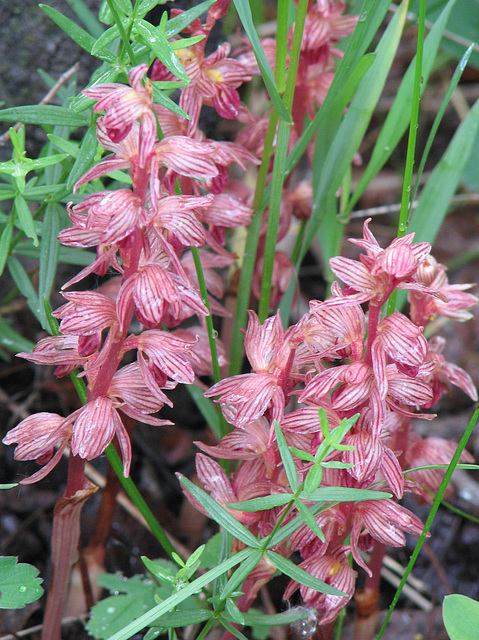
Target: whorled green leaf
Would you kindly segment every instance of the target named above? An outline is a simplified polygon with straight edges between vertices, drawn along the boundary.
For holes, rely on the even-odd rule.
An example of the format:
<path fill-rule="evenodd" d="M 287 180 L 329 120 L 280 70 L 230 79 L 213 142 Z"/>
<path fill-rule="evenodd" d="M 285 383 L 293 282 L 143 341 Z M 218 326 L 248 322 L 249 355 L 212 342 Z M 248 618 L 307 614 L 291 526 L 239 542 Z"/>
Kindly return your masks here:
<path fill-rule="evenodd" d="M 310 613 L 306 608 L 300 608 L 296 609 L 291 609 L 283 613 L 275 614 L 265 614 L 259 611 L 250 610 L 249 612 L 243 613 L 244 623 L 247 626 L 253 627 L 262 626 L 282 626 L 296 623 L 307 618 Z"/>
<path fill-rule="evenodd" d="M 311 512 L 301 499 L 296 499 L 295 504 L 299 514 L 307 525 L 316 536 L 323 542 L 325 542 L 325 538 L 323 533 Z"/>
<path fill-rule="evenodd" d="M 38 571 L 34 566 L 22 563 L 18 565 L 18 559 L 15 557 L 0 557 L 0 609 L 15 609 L 22 608 L 26 605 L 39 599 L 43 593 L 43 589 L 41 586 L 42 579 L 38 577 Z"/>
<path fill-rule="evenodd" d="M 256 549 L 250 555 L 236 570 L 230 578 L 222 591 L 221 596 L 223 601 L 232 596 L 233 593 L 236 592 L 247 577 L 260 561 L 263 555 L 262 550 Z"/>
<path fill-rule="evenodd" d="M 50 125 L 64 125 L 72 127 L 77 127 L 84 126 L 89 124 L 89 117 L 76 113 L 65 107 L 53 105 L 26 105 L 0 110 L 0 121 L 15 122 L 22 122 L 27 124 Z"/>
<path fill-rule="evenodd" d="M 75 42 L 83 49 L 90 53 L 95 43 L 96 39 L 86 31 L 71 20 L 52 7 L 41 3 L 39 6 L 43 12 Z M 115 60 L 115 56 L 110 52 L 106 50 L 102 50 L 95 55 L 103 60 L 113 63 Z"/>
<path fill-rule="evenodd" d="M 134 634 L 150 625 L 162 615 L 168 612 L 192 595 L 199 592 L 205 586 L 230 569 L 246 560 L 253 551 L 252 549 L 245 549 L 242 551 L 233 555 L 216 567 L 212 569 L 189 584 L 143 615 L 137 620 L 130 623 L 122 630 L 109 637 L 108 640 L 129 640 Z"/>
<path fill-rule="evenodd" d="M 457 594 L 445 596 L 443 604 L 443 615 L 444 625 L 451 640 L 477 640 L 479 637 L 479 602 L 463 595 Z"/>
<path fill-rule="evenodd" d="M 348 595 L 335 588 L 316 578 L 299 567 L 289 560 L 280 555 L 275 552 L 268 550 L 266 554 L 269 560 L 283 573 L 292 579 L 304 585 L 322 593 L 339 596 L 346 596 Z"/>
<path fill-rule="evenodd" d="M 161 90 L 161 85 L 166 84 L 162 82 L 158 82 L 152 81 L 153 93 L 153 99 L 155 103 L 157 103 L 179 116 L 189 120 L 189 115 L 182 109 L 167 95 Z M 179 83 L 173 82 L 171 84 L 179 85 Z M 181 86 L 185 85 L 181 82 Z"/>

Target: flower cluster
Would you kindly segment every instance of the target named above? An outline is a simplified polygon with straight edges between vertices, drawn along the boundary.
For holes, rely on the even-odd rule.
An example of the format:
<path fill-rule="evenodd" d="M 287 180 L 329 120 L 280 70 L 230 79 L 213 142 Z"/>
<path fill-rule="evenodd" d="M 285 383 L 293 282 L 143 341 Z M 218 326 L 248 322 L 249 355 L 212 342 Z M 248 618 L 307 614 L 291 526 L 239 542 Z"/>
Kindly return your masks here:
<path fill-rule="evenodd" d="M 129 472 L 132 448 L 120 414 L 154 425 L 171 424 L 154 415 L 166 404 L 172 405 L 165 392 L 179 383 L 192 384 L 196 374 L 210 373 L 211 363 L 204 354 L 205 331 L 200 324 L 179 336 L 161 329 L 162 324 L 173 329 L 192 316 L 204 318 L 209 312 L 200 294 L 189 248 L 199 248 L 209 289 L 220 299 L 223 295 L 223 285 L 211 268 L 228 266 L 235 258 L 224 249 L 225 236 L 221 229 L 246 224 L 251 216 L 251 208 L 222 192 L 220 176 L 231 162 L 257 161 L 249 153 L 227 143 L 223 144 L 157 130 L 157 120 L 164 121 L 164 111 L 153 103 L 151 82 L 146 75 L 149 67 L 142 63 L 128 74 L 129 85 L 111 84 L 94 86 L 83 93 L 96 101 L 95 112 L 104 112 L 97 120 L 98 141 L 111 154 L 93 167 L 76 183 L 75 190 L 118 169 L 129 170 L 132 187 L 89 193 L 83 201 L 67 208 L 73 226 L 60 232 L 59 239 L 66 246 L 96 249 L 96 259 L 62 288 L 66 303 L 52 314 L 60 321 L 60 335 L 42 339 L 30 354 L 19 355 L 38 364 L 56 365 L 56 374 L 61 376 L 80 368 L 87 385 L 87 404 L 65 418 L 53 413 L 40 413 L 27 418 L 3 438 L 6 444 L 17 443 L 16 459 L 35 459 L 46 466 L 23 482 L 33 482 L 45 476 L 58 461 L 67 445 L 71 445 L 71 454 L 89 460 L 99 457 L 116 435 L 122 452 L 125 477 Z M 109 273 L 113 276 L 96 291 L 65 291 L 92 273 L 103 276 Z M 200 195 L 198 184 L 211 186 L 216 179 L 215 193 Z M 142 324 L 138 335 L 129 335 L 134 317 Z M 220 303 L 211 297 L 210 306 L 218 313 L 224 313 Z M 180 196 L 175 189 L 176 181 L 184 188 Z M 130 351 L 137 352 L 133 363 Z"/>
<path fill-rule="evenodd" d="M 419 518 L 396 502 L 409 490 L 422 497 L 424 488 L 436 492 L 443 477 L 440 471 L 418 471 L 407 481 L 402 472 L 408 467 L 448 463 L 454 453 L 453 443 L 432 437 L 421 439 L 409 428 L 412 417 L 430 420 L 435 414 L 415 412 L 433 405 L 451 382 L 461 388 L 475 401 L 478 395 L 469 375 L 440 355 L 445 342 L 437 336 L 427 342 L 422 329 L 437 314 L 466 320 L 469 308 L 478 301 L 462 287 L 448 284 L 444 267 L 434 262 L 427 243 L 414 244 L 412 234 L 396 240 L 382 250 L 365 221 L 363 239 L 351 241 L 365 249 L 359 261 L 343 258 L 331 259 L 331 269 L 345 284 L 344 289 L 335 281 L 329 300 L 310 302 L 310 311 L 285 332 L 278 314 L 261 324 L 252 311 L 244 343 L 253 372 L 225 379 L 211 387 L 205 395 L 217 399 L 227 420 L 236 428 L 215 447 L 197 443 L 203 453 L 197 456 L 197 475 L 218 502 L 228 504 L 290 491 L 276 438 L 274 422 L 278 421 L 287 443 L 300 456 L 294 459 L 299 481 L 304 483 L 316 454 L 325 441 L 324 419 L 332 433 L 347 419 L 354 423 L 342 440 L 341 446 L 330 450 L 324 461 L 321 486 L 390 491 L 392 498 L 339 503 L 314 518 L 325 536 L 323 541 L 305 524 L 275 550 L 287 557 L 297 551 L 303 557 L 300 567 L 352 597 L 356 574 L 347 561 L 350 552 L 358 566 L 371 573 L 361 553 L 377 543 L 395 546 L 405 545 L 405 533 L 420 534 L 423 528 Z M 349 598 L 322 594 L 292 581 L 285 592 L 286 599 L 299 587 L 306 603 L 317 609 L 320 625 L 333 621 Z M 277 524 L 296 517 L 296 509 L 277 508 L 251 513 L 231 509 L 231 513 L 256 534 L 267 535 Z M 397 311 L 381 318 L 381 307 L 397 289 L 408 289 L 412 318 Z M 243 586 L 242 607 L 248 608 L 260 587 L 276 570 L 265 565 L 260 573 L 250 576 Z M 231 479 L 218 464 L 204 455 L 242 461 Z M 368 303 L 368 314 L 359 304 Z M 466 452 L 462 460 L 472 460 Z M 296 396 L 299 404 L 290 402 Z"/>

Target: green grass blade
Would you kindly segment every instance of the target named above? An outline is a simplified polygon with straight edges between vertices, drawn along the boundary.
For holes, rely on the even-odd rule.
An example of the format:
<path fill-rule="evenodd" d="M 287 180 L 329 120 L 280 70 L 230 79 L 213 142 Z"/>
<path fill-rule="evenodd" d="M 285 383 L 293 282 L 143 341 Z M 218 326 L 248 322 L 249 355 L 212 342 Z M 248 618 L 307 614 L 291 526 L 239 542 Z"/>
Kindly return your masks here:
<path fill-rule="evenodd" d="M 422 174 L 431 148 L 441 121 L 455 89 L 467 64 L 473 49 L 473 44 L 471 44 L 458 64 L 450 82 L 441 104 L 440 108 L 437 113 L 428 137 L 418 169 L 414 187 L 411 197 L 411 202 L 414 202 Z"/>
<path fill-rule="evenodd" d="M 395 98 L 382 127 L 373 150 L 370 160 L 361 177 L 347 207 L 347 212 L 350 213 L 372 179 L 381 169 L 391 155 L 404 134 L 409 122 L 411 110 L 416 58 L 415 56 L 403 77 Z M 456 0 L 450 0 L 435 23 L 424 44 L 424 50 L 422 70 L 421 95 L 427 84 L 448 19 Z"/>
<path fill-rule="evenodd" d="M 377 640 L 381 638 L 398 601 L 399 597 L 406 582 L 413 568 L 420 551 L 428 533 L 446 490 L 449 485 L 452 475 L 464 450 L 479 417 L 479 408 L 477 408 L 474 413 L 459 443 L 442 481 L 433 503 L 423 531 L 417 543 L 413 553 L 407 566 L 382 626 L 377 637 Z"/>
<path fill-rule="evenodd" d="M 250 6 L 248 0 L 233 0 L 244 29 L 250 41 L 264 83 L 274 107 L 278 115 L 279 120 L 291 124 L 291 118 L 281 99 L 274 79 L 272 71 L 268 63 L 253 22 Z"/>
<path fill-rule="evenodd" d="M 34 349 L 35 344 L 18 333 L 6 322 L 0 317 L 0 346 L 5 348 L 14 353 L 23 352 L 29 353 Z"/>
<path fill-rule="evenodd" d="M 96 17 L 83 0 L 65 0 L 90 33 L 96 38 L 100 37 L 104 30 L 103 26 Z"/>
<path fill-rule="evenodd" d="M 364 136 L 382 91 L 399 43 L 406 18 L 408 2 L 403 0 L 398 11 L 390 22 L 377 47 L 375 60 L 361 81 L 350 106 L 331 144 L 326 148 L 326 141 L 320 132 L 317 141 L 313 163 L 313 181 L 314 199 L 312 212 L 300 254 L 302 259 L 317 232 L 321 230 L 319 238 L 324 264 L 329 270 L 329 259 L 338 253 L 338 247 L 343 231 L 343 224 L 336 219 L 336 193 L 341 184 L 344 175 L 350 166 L 354 156 Z M 326 235 L 326 230 L 331 233 L 328 239 Z M 323 161 L 325 151 L 327 155 Z"/>
<path fill-rule="evenodd" d="M 415 242 L 425 241 L 433 244 L 450 206 L 451 201 L 459 184 L 462 174 L 471 154 L 479 126 L 479 99 L 473 106 L 457 130 L 446 151 L 431 175 L 419 198 L 407 229 L 409 233 L 415 232 Z M 405 291 L 399 291 L 397 299 L 397 309 L 401 309 L 406 299 Z"/>
<path fill-rule="evenodd" d="M 68 189 L 72 190 L 75 184 L 84 173 L 89 169 L 93 162 L 98 146 L 96 136 L 96 126 L 94 125 L 88 129 L 83 138 L 78 155 L 69 174 L 66 185 Z"/>

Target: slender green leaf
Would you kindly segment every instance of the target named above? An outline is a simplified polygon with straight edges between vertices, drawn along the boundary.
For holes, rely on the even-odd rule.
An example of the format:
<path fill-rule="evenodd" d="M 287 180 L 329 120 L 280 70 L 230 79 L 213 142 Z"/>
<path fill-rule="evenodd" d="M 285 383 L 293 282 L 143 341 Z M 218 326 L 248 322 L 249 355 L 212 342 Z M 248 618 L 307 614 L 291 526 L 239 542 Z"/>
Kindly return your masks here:
<path fill-rule="evenodd" d="M 233 637 L 237 638 L 237 640 L 248 640 L 248 638 L 243 634 L 233 625 L 227 619 L 222 616 L 219 616 L 219 620 L 222 625 Z"/>
<path fill-rule="evenodd" d="M 306 500 L 322 502 L 352 502 L 370 500 L 377 500 L 391 498 L 392 494 L 390 493 L 365 489 L 359 489 L 343 487 L 320 487 L 317 490 L 310 494 L 300 494 L 300 497 Z"/>
<path fill-rule="evenodd" d="M 9 489 L 17 487 L 19 483 L 10 483 L 8 484 L 0 484 L 0 490 L 9 490 Z"/>
<path fill-rule="evenodd" d="M 86 171 L 90 168 L 93 163 L 97 149 L 96 126 L 93 125 L 88 129 L 83 138 L 78 155 L 68 177 L 66 185 L 67 189 L 72 190 L 75 184 Z"/>
<path fill-rule="evenodd" d="M 306 477 L 304 485 L 304 494 L 308 495 L 317 489 L 322 481 L 323 473 L 322 466 L 316 462 L 310 469 Z"/>
<path fill-rule="evenodd" d="M 53 105 L 27 105 L 0 110 L 0 121 L 15 122 L 21 122 L 29 124 L 48 125 L 65 125 L 75 127 L 83 126 L 88 124 L 89 120 L 86 116 L 76 113 L 65 107 Z"/>
<path fill-rule="evenodd" d="M 39 572 L 34 566 L 27 564 L 18 564 L 18 558 L 12 557 L 0 557 L 0 609 L 15 609 L 22 608 L 27 604 L 39 599 L 43 595 L 43 590 L 41 586 L 42 579 L 37 577 Z"/>
<path fill-rule="evenodd" d="M 165 34 L 164 34 L 167 39 L 169 39 L 177 35 L 186 27 L 208 10 L 214 4 L 216 0 L 208 0 L 188 9 L 188 10 L 183 13 L 176 16 L 167 22 Z"/>
<path fill-rule="evenodd" d="M 282 572 L 294 580 L 321 593 L 339 596 L 347 596 L 348 594 L 344 593 L 320 580 L 316 578 L 282 556 L 270 550 L 269 549 L 266 553 L 269 560 Z"/>
<path fill-rule="evenodd" d="M 464 168 L 469 160 L 479 128 L 479 99 L 473 106 L 459 127 L 440 161 L 432 173 L 426 185 L 422 191 L 408 227 L 408 233 L 415 233 L 415 242 L 425 241 L 433 244 L 450 206 L 451 200 L 457 189 Z M 399 310 L 406 300 L 405 292 L 399 291 L 397 299 L 397 307 Z"/>
<path fill-rule="evenodd" d="M 94 14 L 88 7 L 84 0 L 65 0 L 80 20 L 93 36 L 98 37 L 100 36 L 104 29 L 103 27 Z"/>
<path fill-rule="evenodd" d="M 295 501 L 295 505 L 300 515 L 308 526 L 322 542 L 325 542 L 325 538 L 323 533 L 316 521 L 309 510 L 300 498 Z"/>
<path fill-rule="evenodd" d="M 164 93 L 158 85 L 163 84 L 163 83 L 152 81 L 153 91 L 153 98 L 155 103 L 157 103 L 179 116 L 189 120 L 189 115 L 182 109 L 168 96 Z M 179 83 L 174 83 L 180 86 L 184 86 L 183 82 Z"/>
<path fill-rule="evenodd" d="M 25 199 L 22 196 L 18 195 L 14 197 L 14 205 L 22 230 L 25 232 L 26 236 L 32 239 L 34 246 L 38 246 L 39 244 L 38 238 L 35 230 L 33 218 Z"/>
<path fill-rule="evenodd" d="M 37 319 L 41 322 L 40 306 L 37 294 L 26 271 L 19 261 L 15 257 L 11 256 L 7 259 L 7 264 L 10 274 L 12 277 L 21 294 L 26 298 L 28 306 Z"/>
<path fill-rule="evenodd" d="M 53 134 L 47 134 L 48 138 L 54 147 L 67 154 L 75 158 L 78 156 L 79 150 L 79 145 L 78 143 L 61 137 Z"/>
<path fill-rule="evenodd" d="M 192 495 L 206 510 L 211 518 L 230 533 L 236 538 L 249 546 L 257 549 L 260 545 L 258 539 L 243 525 L 239 522 L 227 511 L 213 499 L 204 491 L 192 483 L 187 478 L 180 476 L 180 481 Z"/>
<path fill-rule="evenodd" d="M 3 273 L 6 261 L 10 253 L 10 246 L 13 233 L 13 225 L 8 222 L 7 223 L 4 228 L 0 237 L 0 275 Z"/>
<path fill-rule="evenodd" d="M 119 38 L 119 31 L 117 26 L 114 25 L 102 33 L 100 37 L 96 40 L 91 50 L 91 55 L 95 56 L 104 49 L 116 39 Z"/>
<path fill-rule="evenodd" d="M 416 176 L 414 188 L 411 195 L 411 202 L 415 201 L 417 190 L 419 186 L 421 178 L 430 150 L 435 139 L 438 128 L 455 89 L 467 64 L 473 49 L 472 43 L 460 61 L 452 77 L 439 109 L 437 113 L 430 131 L 419 165 Z M 474 144 L 471 154 L 475 152 L 477 144 Z M 466 171 L 470 163 L 465 166 Z M 464 172 L 461 177 L 463 181 Z"/>
<path fill-rule="evenodd" d="M 298 477 L 296 467 L 293 458 L 279 424 L 277 420 L 274 420 L 274 425 L 275 433 L 280 454 L 290 486 L 293 492 L 296 492 L 298 488 Z"/>
<path fill-rule="evenodd" d="M 379 172 L 398 144 L 407 128 L 410 119 L 416 57 L 414 57 L 403 77 L 390 110 L 381 129 L 368 164 L 362 174 L 352 197 L 348 205 L 348 212 L 350 212 L 363 193 L 373 177 Z M 422 70 L 421 95 L 426 87 L 441 40 L 445 28 L 450 14 L 456 0 L 450 0 L 441 13 L 424 43 L 424 52 Z"/>
<path fill-rule="evenodd" d="M 175 607 L 192 595 L 199 592 L 202 588 L 230 569 L 246 560 L 253 551 L 249 549 L 244 550 L 232 556 L 213 569 L 209 571 L 195 580 L 136 620 L 129 624 L 121 631 L 114 634 L 108 640 L 129 640 L 132 636 Z"/>
<path fill-rule="evenodd" d="M 5 348 L 14 353 L 23 352 L 29 353 L 34 349 L 35 344 L 18 333 L 6 322 L 0 317 L 0 345 Z"/>
<path fill-rule="evenodd" d="M 42 231 L 42 239 L 40 251 L 38 291 L 38 298 L 43 301 L 44 295 L 49 300 L 52 287 L 54 282 L 59 256 L 60 244 L 57 239 L 60 229 L 60 223 L 62 212 L 61 206 L 56 203 L 47 205 L 44 217 Z M 42 325 L 46 327 L 46 317 L 43 305 L 40 310 L 42 318 Z"/>
<path fill-rule="evenodd" d="M 291 520 L 275 532 L 268 541 L 268 548 L 271 548 L 290 537 L 298 528 L 304 525 L 304 520 L 302 516 L 298 515 Z M 317 503 L 310 507 L 309 510 L 313 516 L 314 516 L 330 508 L 331 505 L 325 505 L 322 503 Z"/>
<path fill-rule="evenodd" d="M 83 49 L 90 53 L 95 43 L 95 38 L 86 31 L 71 20 L 52 7 L 41 3 L 39 6 L 50 19 L 54 22 L 75 42 Z M 113 63 L 115 60 L 115 56 L 110 52 L 103 50 L 96 55 L 101 59 Z"/>
<path fill-rule="evenodd" d="M 189 84 L 190 79 L 180 62 L 176 54 L 172 49 L 164 35 L 156 29 L 151 24 L 144 20 L 139 20 L 135 22 L 134 28 L 139 36 L 141 36 L 144 42 L 165 66 L 171 72 L 177 77 Z"/>
<path fill-rule="evenodd" d="M 308 617 L 310 611 L 300 608 L 292 609 L 283 613 L 269 615 L 251 610 L 247 613 L 243 613 L 244 623 L 247 626 L 253 627 L 270 626 L 282 626 L 296 623 Z"/>
<path fill-rule="evenodd" d="M 223 601 L 232 596 L 232 595 L 241 585 L 250 573 L 257 565 L 260 561 L 263 555 L 263 550 L 257 549 L 252 551 L 251 555 L 238 567 L 228 581 L 221 594 L 221 598 Z"/>
<path fill-rule="evenodd" d="M 277 114 L 280 121 L 292 124 L 291 118 L 286 109 L 280 96 L 270 67 L 268 63 L 253 21 L 250 6 L 248 0 L 233 0 L 237 11 L 250 42 L 252 48 L 264 83 Z"/>
<path fill-rule="evenodd" d="M 151 627 L 172 628 L 185 627 L 207 621 L 212 617 L 212 611 L 208 609 L 202 609 L 198 608 L 196 609 L 184 609 L 171 613 L 167 613 L 161 616 L 158 620 L 151 623 Z"/>
<path fill-rule="evenodd" d="M 293 496 L 288 493 L 282 493 L 263 497 L 255 498 L 245 501 L 234 503 L 229 503 L 226 505 L 229 509 L 233 509 L 248 512 L 254 512 L 271 509 L 276 507 L 285 505 L 293 501 Z"/>

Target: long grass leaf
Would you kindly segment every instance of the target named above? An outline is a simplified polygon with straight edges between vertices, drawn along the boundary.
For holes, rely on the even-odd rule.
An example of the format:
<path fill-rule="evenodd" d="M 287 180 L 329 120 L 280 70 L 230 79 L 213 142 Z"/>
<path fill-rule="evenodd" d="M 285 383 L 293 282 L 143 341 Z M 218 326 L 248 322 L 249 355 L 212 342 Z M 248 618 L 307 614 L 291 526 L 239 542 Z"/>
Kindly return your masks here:
<path fill-rule="evenodd" d="M 89 169 L 93 162 L 97 149 L 96 126 L 91 126 L 84 135 L 78 154 L 68 177 L 66 185 L 68 189 L 72 189 L 80 177 Z"/>
<path fill-rule="evenodd" d="M 410 118 L 416 57 L 414 57 L 402 79 L 393 103 L 383 124 L 372 153 L 370 160 L 361 177 L 348 205 L 347 211 L 350 212 L 361 196 L 374 176 L 379 172 L 395 149 L 405 132 Z M 449 0 L 425 41 L 424 48 L 422 71 L 421 95 L 427 84 L 448 19 L 456 0 Z"/>
<path fill-rule="evenodd" d="M 272 71 L 268 63 L 262 46 L 253 22 L 250 6 L 248 0 L 233 0 L 244 29 L 249 39 L 264 83 L 274 107 L 277 113 L 279 120 L 291 124 L 291 118 L 281 99 L 274 79 Z"/>
<path fill-rule="evenodd" d="M 89 9 L 84 0 L 65 0 L 77 16 L 92 35 L 97 38 L 100 37 L 104 30 L 104 28 L 90 9 Z"/>
<path fill-rule="evenodd" d="M 274 419 L 274 428 L 279 451 L 290 486 L 293 492 L 296 492 L 298 488 L 298 476 L 293 457 L 285 439 L 278 421 Z"/>

